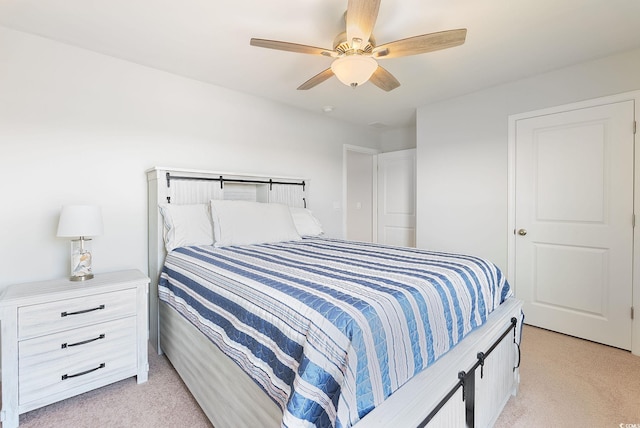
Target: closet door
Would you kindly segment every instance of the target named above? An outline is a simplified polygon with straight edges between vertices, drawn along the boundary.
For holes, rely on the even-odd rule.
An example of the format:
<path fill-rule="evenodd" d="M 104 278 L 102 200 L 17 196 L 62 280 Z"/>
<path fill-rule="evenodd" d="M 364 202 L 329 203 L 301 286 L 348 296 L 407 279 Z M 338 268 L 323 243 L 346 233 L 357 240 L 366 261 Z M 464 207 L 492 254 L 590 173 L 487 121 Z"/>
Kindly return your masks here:
<path fill-rule="evenodd" d="M 416 243 L 416 149 L 378 154 L 378 242 L 386 244 L 410 247 L 415 247 Z"/>

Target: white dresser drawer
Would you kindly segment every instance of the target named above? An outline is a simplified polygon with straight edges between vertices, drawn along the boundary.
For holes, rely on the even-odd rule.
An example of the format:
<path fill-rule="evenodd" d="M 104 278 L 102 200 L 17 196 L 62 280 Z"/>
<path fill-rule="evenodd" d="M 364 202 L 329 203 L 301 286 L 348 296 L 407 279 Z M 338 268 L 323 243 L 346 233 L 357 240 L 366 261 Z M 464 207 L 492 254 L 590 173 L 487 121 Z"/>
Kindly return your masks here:
<path fill-rule="evenodd" d="M 92 295 L 86 297 L 56 301 L 33 305 L 23 306 L 18 309 L 18 339 L 24 339 L 38 336 L 128 316 L 135 315 L 137 306 L 136 289 L 127 289 L 119 291 Z"/>
<path fill-rule="evenodd" d="M 115 347 L 121 343 L 125 346 L 129 345 L 136 339 L 136 317 L 128 317 L 115 320 L 74 329 L 20 341 L 18 345 L 20 359 L 19 364 L 21 377 L 24 373 L 24 368 L 32 368 L 38 364 L 49 363 L 54 364 L 58 360 L 73 358 L 80 354 L 84 357 L 92 353 L 98 353 L 106 347 Z"/>
<path fill-rule="evenodd" d="M 106 383 L 136 374 L 137 356 L 132 350 L 136 345 L 136 317 L 125 318 L 19 342 L 19 404 L 22 406 L 41 399 L 48 399 L 59 394 L 74 395 L 73 390 L 91 383 Z"/>

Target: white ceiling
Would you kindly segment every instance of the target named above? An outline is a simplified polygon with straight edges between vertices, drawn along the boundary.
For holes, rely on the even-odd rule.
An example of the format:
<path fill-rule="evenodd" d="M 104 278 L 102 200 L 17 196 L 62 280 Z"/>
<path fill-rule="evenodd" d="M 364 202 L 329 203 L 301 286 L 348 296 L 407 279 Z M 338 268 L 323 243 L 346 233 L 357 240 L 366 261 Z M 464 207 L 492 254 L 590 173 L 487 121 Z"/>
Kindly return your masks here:
<path fill-rule="evenodd" d="M 393 127 L 414 124 L 416 107 L 436 101 L 614 53 L 640 47 L 640 0 L 382 0 L 374 35 L 378 44 L 426 33 L 459 28 L 468 28 L 466 43 L 460 47 L 409 57 L 381 60 L 381 64 L 401 82 L 400 88 L 388 93 L 369 83 L 355 89 L 343 85 L 335 77 L 307 91 L 295 90 L 302 82 L 330 66 L 330 58 L 253 47 L 248 44 L 251 36 L 330 48 L 335 36 L 344 29 L 343 15 L 348 0 L 1 0 L 0 5 L 0 25 L 34 34 L 169 72 L 281 102 L 321 114 L 324 106 L 334 106 L 333 116 L 357 123 Z"/>

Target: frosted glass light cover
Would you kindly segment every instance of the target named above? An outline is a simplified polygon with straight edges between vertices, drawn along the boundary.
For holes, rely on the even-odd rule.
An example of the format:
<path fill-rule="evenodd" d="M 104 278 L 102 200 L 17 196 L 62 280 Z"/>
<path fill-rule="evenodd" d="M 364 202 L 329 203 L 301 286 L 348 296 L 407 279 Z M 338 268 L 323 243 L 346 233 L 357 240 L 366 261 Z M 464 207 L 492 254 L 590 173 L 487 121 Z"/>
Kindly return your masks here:
<path fill-rule="evenodd" d="M 331 69 L 338 79 L 347 86 L 359 86 L 366 82 L 372 75 L 378 67 L 377 63 L 373 58 L 357 55 L 350 55 L 335 60 L 331 65 Z"/>

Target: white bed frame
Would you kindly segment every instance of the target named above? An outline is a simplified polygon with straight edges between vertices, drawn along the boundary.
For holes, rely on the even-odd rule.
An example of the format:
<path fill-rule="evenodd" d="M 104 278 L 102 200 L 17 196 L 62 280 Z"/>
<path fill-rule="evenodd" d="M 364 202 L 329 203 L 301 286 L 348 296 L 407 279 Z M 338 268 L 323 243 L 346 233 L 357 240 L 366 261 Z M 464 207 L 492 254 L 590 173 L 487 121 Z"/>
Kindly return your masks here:
<path fill-rule="evenodd" d="M 250 174 L 239 174 L 157 167 L 147 171 L 148 182 L 150 303 L 150 341 L 159 353 L 165 353 L 193 395 L 216 428 L 235 427 L 279 427 L 282 415 L 280 410 L 252 379 L 189 322 L 167 305 L 158 301 L 157 284 L 166 254 L 162 231 L 163 223 L 158 208 L 158 203 L 166 203 L 169 195 L 172 203 L 207 203 L 211 198 L 201 191 L 176 195 L 174 189 L 167 187 L 166 173 L 173 176 L 236 179 L 240 180 L 298 182 L 303 179 L 292 177 L 268 177 Z M 479 427 L 492 427 L 510 396 L 517 393 L 519 382 L 519 351 L 522 302 L 511 297 L 490 315 L 487 323 L 474 331 L 433 365 L 413 378 L 354 426 L 358 428 L 418 427 L 447 395 L 451 395 L 427 426 L 462 427 L 472 425 Z M 224 194 L 225 199 L 252 199 L 268 203 L 268 184 L 239 184 Z M 463 401 L 462 388 L 455 389 L 462 371 L 468 373 L 466 389 L 472 386 L 475 393 Z M 477 353 L 490 351 L 480 368 Z M 497 340 L 513 326 L 513 318 L 518 323 L 498 344 Z M 304 193 L 309 193 L 307 180 Z M 211 186 L 221 186 L 216 181 Z"/>

